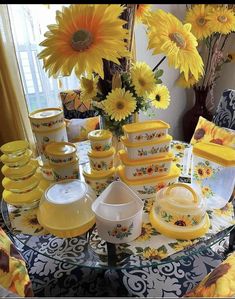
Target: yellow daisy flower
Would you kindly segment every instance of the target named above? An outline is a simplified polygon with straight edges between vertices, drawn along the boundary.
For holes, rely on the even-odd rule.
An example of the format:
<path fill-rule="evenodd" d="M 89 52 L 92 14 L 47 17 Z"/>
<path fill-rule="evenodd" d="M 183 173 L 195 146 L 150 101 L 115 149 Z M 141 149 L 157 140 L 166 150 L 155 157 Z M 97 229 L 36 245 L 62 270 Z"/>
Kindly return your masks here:
<path fill-rule="evenodd" d="M 149 99 L 151 100 L 151 104 L 157 108 L 160 109 L 164 109 L 168 108 L 168 107 L 170 103 L 170 97 L 168 88 L 166 86 L 158 84 L 159 85 L 155 85 L 154 91 L 149 95 Z"/>
<path fill-rule="evenodd" d="M 235 62 L 235 51 L 234 53 L 230 53 L 228 54 L 228 58 L 230 62 Z"/>
<path fill-rule="evenodd" d="M 73 4 L 68 7 L 63 7 L 62 11 L 57 11 L 56 18 L 56 24 L 48 26 L 49 30 L 45 34 L 46 39 L 39 44 L 46 48 L 40 52 L 38 57 L 43 60 L 45 69 L 49 72 L 49 76 L 57 76 L 60 74 L 63 76 L 69 76 L 74 68 L 78 77 L 85 72 L 89 75 L 95 72 L 104 78 L 103 63 L 104 59 L 120 64 L 118 59 L 129 55 L 126 46 L 125 40 L 129 32 L 122 27 L 126 22 L 119 17 L 125 8 L 118 4 L 93 5 L 89 4 L 79 5 Z"/>
<path fill-rule="evenodd" d="M 150 67 L 144 62 L 136 62 L 131 68 L 131 79 L 134 86 L 136 92 L 138 96 L 145 96 L 153 92 L 156 85 L 156 80 L 155 82 L 154 74 Z"/>
<path fill-rule="evenodd" d="M 195 36 L 190 32 L 191 28 L 191 25 L 187 23 L 188 24 L 183 25 L 173 14 L 167 13 L 160 9 L 159 9 L 154 12 L 151 12 L 148 18 L 147 26 L 148 28 L 149 48 L 152 49 L 154 54 L 159 54 L 163 53 L 168 59 L 169 65 L 175 68 L 180 69 L 180 73 L 184 72 L 185 78 L 187 81 L 190 71 L 197 81 L 203 72 L 203 61 L 196 48 L 198 44 Z"/>
<path fill-rule="evenodd" d="M 117 88 L 116 88 L 109 93 L 105 101 L 104 102 L 105 111 L 110 117 L 110 118 L 115 120 L 116 121 L 120 121 L 124 119 L 130 115 L 135 111 L 136 107 L 136 101 L 129 91 L 125 91 L 125 89 Z"/>
<path fill-rule="evenodd" d="M 143 19 L 147 17 L 149 12 L 152 5 L 150 4 L 137 4 L 136 15 L 135 14 L 136 18 L 136 22 L 138 23 L 142 22 Z"/>
<path fill-rule="evenodd" d="M 188 80 L 185 79 L 185 77 L 184 73 L 181 73 L 179 77 L 176 81 L 176 84 L 181 87 L 184 88 L 190 88 L 197 83 L 197 81 L 191 73 L 189 73 Z"/>
<path fill-rule="evenodd" d="M 208 21 L 208 25 L 211 31 L 214 32 L 218 32 L 222 34 L 227 34 L 233 31 L 235 31 L 235 16 L 234 11 L 223 6 L 219 7 L 218 7 L 210 12 L 209 12 L 207 17 Z"/>
<path fill-rule="evenodd" d="M 167 255 L 164 251 L 155 249 L 156 248 L 152 248 L 148 247 L 149 248 L 145 248 L 143 252 L 143 257 L 149 259 L 155 259 L 160 260 L 166 257 Z"/>
<path fill-rule="evenodd" d="M 90 77 L 86 78 L 87 77 L 83 77 L 80 79 L 81 87 L 81 93 L 80 100 L 83 102 L 91 102 L 92 98 L 96 96 L 98 91 L 97 85 L 98 81 L 98 76 L 94 77 Z"/>
<path fill-rule="evenodd" d="M 210 6 L 203 4 L 197 4 L 199 5 L 195 5 L 186 12 L 186 16 L 185 21 L 186 23 L 190 23 L 192 26 L 192 32 L 198 40 L 200 40 L 204 38 L 206 38 L 212 34 L 212 32 L 210 26 L 208 26 L 207 16 L 209 11 L 211 10 Z"/>
<path fill-rule="evenodd" d="M 185 295 L 188 297 L 207 297 L 224 298 L 233 297 L 235 294 L 235 253 L 233 253 L 229 256 L 217 267 L 208 275 L 194 288 Z"/>

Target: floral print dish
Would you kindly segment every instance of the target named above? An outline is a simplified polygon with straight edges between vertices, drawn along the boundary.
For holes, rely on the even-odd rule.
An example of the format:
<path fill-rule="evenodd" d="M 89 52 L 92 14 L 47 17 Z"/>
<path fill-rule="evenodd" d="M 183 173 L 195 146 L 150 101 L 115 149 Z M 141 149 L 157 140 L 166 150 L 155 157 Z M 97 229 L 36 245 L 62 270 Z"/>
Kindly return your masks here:
<path fill-rule="evenodd" d="M 166 137 L 168 133 L 168 129 L 170 128 L 169 124 L 166 123 L 160 120 L 154 120 L 152 121 L 147 121 L 139 122 L 138 124 L 134 123 L 130 124 L 127 124 L 123 126 L 123 130 L 126 137 L 130 142 L 143 142 L 148 141 L 155 140 Z"/>
<path fill-rule="evenodd" d="M 64 165 L 53 165 L 49 163 L 50 168 L 51 167 L 53 174 L 54 179 L 55 181 L 59 181 L 67 179 L 78 179 L 79 177 L 79 167 L 78 160 L 76 160 L 76 161 L 72 163 L 68 163 Z"/>
<path fill-rule="evenodd" d="M 105 151 L 109 150 L 112 146 L 112 134 L 110 131 L 101 129 L 99 130 L 95 130 L 91 131 L 88 135 L 88 139 L 90 140 L 91 148 L 92 150 L 97 151 Z"/>
<path fill-rule="evenodd" d="M 76 161 L 77 157 L 77 149 L 75 145 L 73 143 L 69 142 L 55 142 L 47 145 L 45 149 L 45 155 L 50 163 L 55 165 L 62 164 L 72 163 Z"/>
<path fill-rule="evenodd" d="M 96 171 L 107 170 L 111 169 L 114 165 L 114 158 L 115 150 L 112 146 L 109 150 L 105 151 L 101 151 L 99 152 L 92 150 L 88 152 L 88 156 L 90 163 L 91 169 Z"/>
<path fill-rule="evenodd" d="M 170 143 L 172 139 L 173 138 L 169 135 L 168 134 L 165 138 L 161 139 L 155 141 L 155 140 L 147 142 L 139 142 L 133 143 L 128 141 L 125 137 L 121 137 L 121 141 L 122 141 L 127 151 L 128 158 L 131 159 L 144 159 L 158 157 L 166 155 L 169 152 L 170 148 Z"/>

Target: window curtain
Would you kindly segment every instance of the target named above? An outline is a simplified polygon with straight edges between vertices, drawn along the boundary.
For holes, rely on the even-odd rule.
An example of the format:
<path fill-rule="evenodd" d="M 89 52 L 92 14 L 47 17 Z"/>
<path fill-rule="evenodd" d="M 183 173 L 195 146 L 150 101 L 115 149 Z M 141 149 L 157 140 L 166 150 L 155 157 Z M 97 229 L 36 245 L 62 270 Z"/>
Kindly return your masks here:
<path fill-rule="evenodd" d="M 18 67 L 12 36 L 7 5 L 0 5 L 0 118 L 1 122 L 0 131 L 0 146 L 7 142 L 14 141 L 14 140 L 23 139 L 28 141 L 32 150 L 35 154 L 35 145 L 30 123 L 28 116 L 28 112 Z M 0 180 L 4 179 L 2 174 L 0 171 Z M 0 183 L 0 191 L 2 191 L 2 186 Z"/>

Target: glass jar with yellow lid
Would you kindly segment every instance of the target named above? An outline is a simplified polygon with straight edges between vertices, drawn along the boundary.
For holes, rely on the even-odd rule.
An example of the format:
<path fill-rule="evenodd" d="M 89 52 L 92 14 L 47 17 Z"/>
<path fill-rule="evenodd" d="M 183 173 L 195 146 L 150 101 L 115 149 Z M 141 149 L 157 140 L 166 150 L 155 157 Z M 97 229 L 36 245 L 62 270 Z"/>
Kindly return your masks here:
<path fill-rule="evenodd" d="M 88 135 L 88 139 L 90 140 L 92 150 L 99 151 L 105 151 L 110 149 L 112 145 L 112 133 L 108 130 L 101 129 L 99 130 L 95 130 L 91 131 Z"/>

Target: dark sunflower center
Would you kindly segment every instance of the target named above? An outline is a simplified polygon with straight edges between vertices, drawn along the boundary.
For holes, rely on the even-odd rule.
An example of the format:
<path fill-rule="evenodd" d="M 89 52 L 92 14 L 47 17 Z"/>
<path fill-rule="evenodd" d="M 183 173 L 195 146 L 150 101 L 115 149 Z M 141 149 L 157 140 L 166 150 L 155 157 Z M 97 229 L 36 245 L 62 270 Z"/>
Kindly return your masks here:
<path fill-rule="evenodd" d="M 206 22 L 205 18 L 203 17 L 201 17 L 196 20 L 198 21 L 196 21 L 199 26 L 204 26 Z"/>
<path fill-rule="evenodd" d="M 139 80 L 138 80 L 140 85 L 143 87 L 146 85 L 145 79 L 144 81 L 141 77 Z"/>
<path fill-rule="evenodd" d="M 175 32 L 173 34 L 172 32 L 169 36 L 169 37 L 172 41 L 176 43 L 176 45 L 180 48 L 185 48 L 186 46 L 186 42 L 184 38 L 181 33 Z"/>
<path fill-rule="evenodd" d="M 174 224 L 178 226 L 186 226 L 186 223 L 182 220 L 177 220 Z"/>
<path fill-rule="evenodd" d="M 81 52 L 89 48 L 91 45 L 93 41 L 93 40 L 92 36 L 90 32 L 84 29 L 79 29 L 81 30 L 76 31 L 73 35 L 71 39 L 71 45 L 74 50 Z"/>
<path fill-rule="evenodd" d="M 156 101 L 160 102 L 161 98 L 160 95 L 156 95 L 155 100 L 156 98 Z"/>
<path fill-rule="evenodd" d="M 122 110 L 124 108 L 124 104 L 121 102 L 117 102 L 117 106 L 116 104 L 117 109 Z"/>
<path fill-rule="evenodd" d="M 222 15 L 221 15 L 217 17 L 217 20 L 222 23 L 226 23 L 228 19 L 227 18 L 226 16 Z"/>

